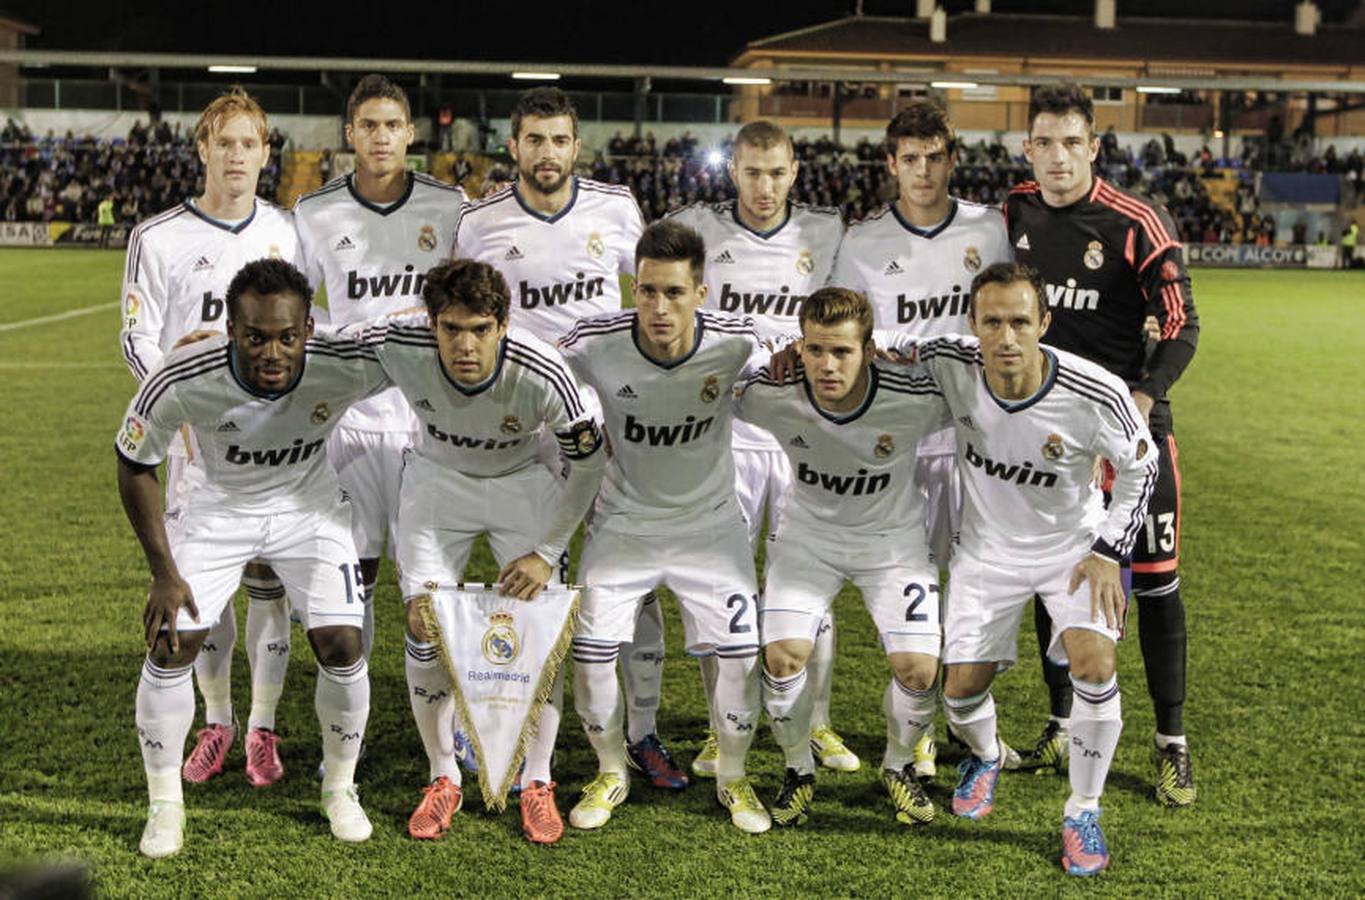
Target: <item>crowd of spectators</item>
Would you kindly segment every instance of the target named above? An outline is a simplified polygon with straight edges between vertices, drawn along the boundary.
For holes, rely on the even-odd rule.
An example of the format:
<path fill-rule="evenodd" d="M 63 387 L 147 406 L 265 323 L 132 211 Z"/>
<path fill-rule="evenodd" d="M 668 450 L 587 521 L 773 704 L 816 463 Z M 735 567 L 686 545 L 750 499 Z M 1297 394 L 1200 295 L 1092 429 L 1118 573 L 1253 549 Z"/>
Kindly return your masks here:
<path fill-rule="evenodd" d="M 104 139 L 91 135 L 77 136 L 71 130 L 58 137 L 52 130 L 37 138 L 26 125 L 10 119 L 0 131 L 0 221 L 54 221 L 95 222 L 98 203 L 111 196 L 116 222 L 129 226 L 202 192 L 202 166 L 189 129 L 167 122 L 135 123 L 126 138 Z M 258 194 L 274 199 L 281 171 L 285 137 L 275 130 L 270 133 L 270 160 L 260 178 Z"/>

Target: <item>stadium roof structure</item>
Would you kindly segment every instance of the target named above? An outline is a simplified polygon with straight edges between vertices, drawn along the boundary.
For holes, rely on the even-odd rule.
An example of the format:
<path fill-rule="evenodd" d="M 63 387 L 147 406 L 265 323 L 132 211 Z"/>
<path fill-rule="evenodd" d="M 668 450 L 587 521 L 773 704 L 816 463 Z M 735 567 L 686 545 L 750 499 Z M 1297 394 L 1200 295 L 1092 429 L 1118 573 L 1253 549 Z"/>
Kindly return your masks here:
<path fill-rule="evenodd" d="M 1245 71 L 1259 69 L 1306 71 L 1339 70 L 1339 77 L 1354 79 L 1365 77 L 1365 29 L 1322 25 L 1311 35 L 1297 34 L 1290 23 L 1202 19 L 1119 18 L 1114 29 L 1098 29 L 1091 18 L 1080 16 L 992 13 L 962 13 L 948 17 L 945 42 L 931 41 L 929 20 L 911 17 L 851 16 L 750 42 L 731 64 L 737 67 L 764 66 L 773 62 L 948 61 L 958 57 L 999 57 L 1029 63 L 1065 61 L 1108 64 L 1176 64 L 1194 69 Z"/>

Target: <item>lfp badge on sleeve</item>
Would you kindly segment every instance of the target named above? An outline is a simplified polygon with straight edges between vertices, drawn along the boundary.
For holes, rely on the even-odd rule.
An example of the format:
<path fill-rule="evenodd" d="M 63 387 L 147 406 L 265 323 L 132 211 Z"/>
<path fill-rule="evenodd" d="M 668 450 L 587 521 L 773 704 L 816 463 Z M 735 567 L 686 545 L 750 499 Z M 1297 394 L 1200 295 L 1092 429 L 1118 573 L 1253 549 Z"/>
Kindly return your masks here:
<path fill-rule="evenodd" d="M 517 777 L 527 746 L 537 731 L 542 705 L 549 699 L 573 636 L 579 599 L 578 589 L 551 585 L 530 602 L 501 596 L 495 585 L 471 584 L 433 591 L 416 599 L 426 629 L 438 646 L 440 658 L 451 676 L 457 710 L 478 761 L 480 787 L 486 806 L 500 812 Z"/>

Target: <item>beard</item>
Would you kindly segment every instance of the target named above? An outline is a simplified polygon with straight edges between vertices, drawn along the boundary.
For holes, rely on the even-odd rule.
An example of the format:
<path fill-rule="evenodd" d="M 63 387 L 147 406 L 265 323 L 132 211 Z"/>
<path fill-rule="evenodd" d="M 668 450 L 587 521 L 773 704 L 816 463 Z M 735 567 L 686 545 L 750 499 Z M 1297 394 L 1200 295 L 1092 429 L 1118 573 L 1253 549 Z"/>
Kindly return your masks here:
<path fill-rule="evenodd" d="M 551 180 L 547 182 L 538 177 L 534 169 L 521 168 L 519 173 L 522 181 L 526 186 L 544 195 L 551 195 L 557 193 L 566 183 L 572 172 L 572 166 L 567 171 L 563 170 L 555 174 Z"/>

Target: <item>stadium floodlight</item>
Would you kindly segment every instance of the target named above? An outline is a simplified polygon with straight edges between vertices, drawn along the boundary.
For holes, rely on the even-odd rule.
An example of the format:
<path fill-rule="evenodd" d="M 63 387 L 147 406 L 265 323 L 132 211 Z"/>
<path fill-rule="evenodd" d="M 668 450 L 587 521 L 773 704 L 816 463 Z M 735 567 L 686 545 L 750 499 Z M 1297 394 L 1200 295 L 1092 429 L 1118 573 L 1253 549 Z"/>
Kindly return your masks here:
<path fill-rule="evenodd" d="M 979 88 L 979 84 L 975 82 L 965 81 L 931 81 L 931 87 L 939 89 L 952 89 L 971 90 Z"/>
<path fill-rule="evenodd" d="M 526 80 L 555 81 L 560 80 L 562 74 L 551 72 L 519 71 L 511 73 L 511 77 L 515 80 Z"/>
<path fill-rule="evenodd" d="M 1141 85 L 1136 88 L 1138 93 L 1147 94 L 1168 94 L 1172 95 L 1182 93 L 1180 88 L 1164 86 Z"/>
<path fill-rule="evenodd" d="M 764 77 L 749 77 L 734 76 L 722 78 L 722 83 L 728 85 L 771 85 L 772 79 Z"/>
<path fill-rule="evenodd" d="M 210 65 L 207 70 L 212 73 L 255 74 L 259 69 L 253 65 Z"/>
<path fill-rule="evenodd" d="M 724 160 L 724 155 L 718 150 L 713 149 L 708 152 L 707 157 L 707 164 L 713 167 L 721 165 Z"/>

